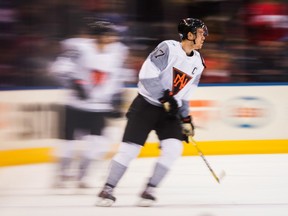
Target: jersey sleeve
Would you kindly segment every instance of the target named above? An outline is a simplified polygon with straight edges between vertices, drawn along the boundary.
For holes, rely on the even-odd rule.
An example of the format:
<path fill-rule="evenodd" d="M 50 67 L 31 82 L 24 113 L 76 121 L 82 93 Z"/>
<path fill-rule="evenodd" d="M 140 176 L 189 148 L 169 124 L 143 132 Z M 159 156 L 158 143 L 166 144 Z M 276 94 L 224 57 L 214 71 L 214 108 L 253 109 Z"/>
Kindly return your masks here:
<path fill-rule="evenodd" d="M 189 101 L 187 100 L 182 100 L 182 105 L 179 109 L 179 114 L 180 112 L 181 117 L 187 117 L 189 114 L 189 110 L 190 106 L 189 105 Z"/>
<path fill-rule="evenodd" d="M 163 70 L 167 67 L 169 54 L 169 49 L 168 45 L 164 42 L 162 42 L 153 50 L 143 64 L 139 74 L 139 81 L 144 89 L 148 92 L 150 96 L 156 100 L 163 96 L 164 88 L 162 85 L 159 77 L 162 71 Z"/>
<path fill-rule="evenodd" d="M 153 64 L 161 71 L 165 69 L 167 67 L 168 63 L 169 53 L 169 49 L 168 45 L 164 42 L 162 42 L 155 48 L 149 56 L 150 59 Z"/>
<path fill-rule="evenodd" d="M 79 59 L 80 55 L 80 51 L 79 51 L 75 49 L 65 49 L 56 59 L 52 64 L 49 70 L 49 72 L 53 74 L 58 79 L 59 83 L 65 87 L 68 87 L 70 84 L 70 80 L 73 79 L 77 79 L 77 75 L 78 71 L 77 67 L 77 60 Z"/>

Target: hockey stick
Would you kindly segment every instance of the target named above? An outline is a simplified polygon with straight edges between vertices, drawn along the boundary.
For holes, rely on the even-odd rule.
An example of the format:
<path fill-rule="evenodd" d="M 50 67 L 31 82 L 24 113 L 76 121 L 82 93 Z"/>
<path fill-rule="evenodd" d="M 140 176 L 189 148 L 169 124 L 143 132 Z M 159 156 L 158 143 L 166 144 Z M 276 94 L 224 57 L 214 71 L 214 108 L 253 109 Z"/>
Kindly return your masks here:
<path fill-rule="evenodd" d="M 189 135 L 188 139 L 189 143 L 192 143 L 195 147 L 196 148 L 198 153 L 204 161 L 207 166 L 212 174 L 216 181 L 220 184 L 220 182 L 223 178 L 225 176 L 225 172 L 223 170 L 220 174 L 219 177 L 215 174 L 214 170 L 213 170 L 208 162 L 205 157 L 201 150 L 199 148 L 197 144 L 191 135 L 190 137 Z"/>

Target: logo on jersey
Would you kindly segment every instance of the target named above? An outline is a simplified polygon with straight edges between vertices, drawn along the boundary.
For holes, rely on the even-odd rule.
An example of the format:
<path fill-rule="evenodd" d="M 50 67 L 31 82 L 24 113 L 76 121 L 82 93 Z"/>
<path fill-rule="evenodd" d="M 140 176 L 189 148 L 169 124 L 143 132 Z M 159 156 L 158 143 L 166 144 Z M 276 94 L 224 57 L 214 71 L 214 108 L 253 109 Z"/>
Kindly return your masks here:
<path fill-rule="evenodd" d="M 179 91 L 185 87 L 188 82 L 192 79 L 192 77 L 183 72 L 178 69 L 173 67 L 173 84 L 172 89 L 173 95 L 176 95 Z"/>
<path fill-rule="evenodd" d="M 94 86 L 99 85 L 105 84 L 104 83 L 107 77 L 107 73 L 97 70 L 93 70 L 91 74 L 91 79 L 92 83 Z"/>

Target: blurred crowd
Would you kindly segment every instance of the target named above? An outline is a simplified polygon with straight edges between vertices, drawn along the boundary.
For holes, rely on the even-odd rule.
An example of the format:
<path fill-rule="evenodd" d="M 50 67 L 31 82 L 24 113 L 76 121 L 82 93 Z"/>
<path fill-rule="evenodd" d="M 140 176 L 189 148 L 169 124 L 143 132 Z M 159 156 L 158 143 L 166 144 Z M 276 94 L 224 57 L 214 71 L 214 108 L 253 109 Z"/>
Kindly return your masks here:
<path fill-rule="evenodd" d="M 254 82 L 288 82 L 288 5 L 287 0 L 188 0 L 57 0 L 46 1 L 42 0 L 0 0 L 0 45 L 1 49 L 0 60 L 0 87 L 17 87 L 54 86 L 58 85 L 47 69 L 59 53 L 59 42 L 78 34 L 83 24 L 83 17 L 94 17 L 104 18 L 117 25 L 121 34 L 122 42 L 128 46 L 130 51 L 129 57 L 125 67 L 131 72 L 126 81 L 126 85 L 135 85 L 137 81 L 137 74 L 141 65 L 150 51 L 162 40 L 171 39 L 178 40 L 177 27 L 180 18 L 187 17 L 193 17 L 203 19 L 209 30 L 209 36 L 202 51 L 207 67 L 202 76 L 201 83 L 231 83 Z"/>

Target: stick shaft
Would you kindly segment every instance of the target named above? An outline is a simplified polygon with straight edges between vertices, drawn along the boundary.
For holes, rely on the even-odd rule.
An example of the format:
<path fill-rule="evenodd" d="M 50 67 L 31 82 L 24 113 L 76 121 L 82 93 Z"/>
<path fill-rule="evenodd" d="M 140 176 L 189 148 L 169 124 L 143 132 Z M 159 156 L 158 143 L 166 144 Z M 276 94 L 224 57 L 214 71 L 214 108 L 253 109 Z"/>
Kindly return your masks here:
<path fill-rule="evenodd" d="M 204 155 L 200 149 L 199 148 L 197 144 L 194 139 L 190 136 L 189 137 L 189 142 L 193 144 L 195 147 L 198 153 L 203 160 L 207 166 L 209 170 L 210 171 L 217 182 L 220 183 L 220 179 L 218 177 L 215 173 L 214 171 L 206 159 Z"/>

